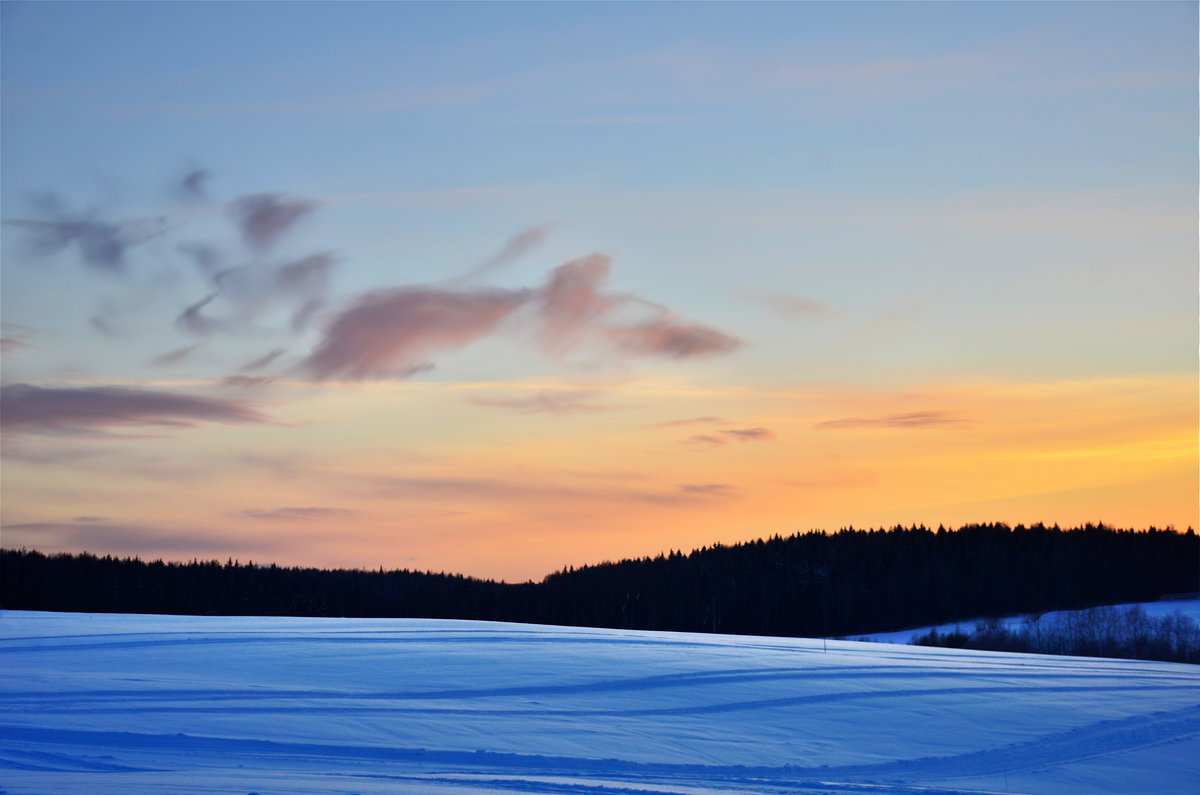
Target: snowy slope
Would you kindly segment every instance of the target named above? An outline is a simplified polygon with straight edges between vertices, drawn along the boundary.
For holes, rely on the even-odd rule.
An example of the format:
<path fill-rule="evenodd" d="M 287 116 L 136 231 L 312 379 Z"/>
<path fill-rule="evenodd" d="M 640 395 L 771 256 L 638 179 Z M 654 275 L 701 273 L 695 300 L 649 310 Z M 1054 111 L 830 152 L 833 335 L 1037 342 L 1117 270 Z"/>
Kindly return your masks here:
<path fill-rule="evenodd" d="M 854 640 L 863 640 L 877 642 L 907 644 L 915 637 L 926 635 L 935 627 L 940 635 L 960 631 L 970 635 L 984 619 L 972 620 L 925 626 L 898 631 L 854 636 Z M 1112 605 L 1120 611 L 1136 606 L 1141 608 L 1148 617 L 1161 618 L 1178 613 L 1200 623 L 1200 600 L 1194 599 L 1174 601 L 1161 601 Z M 1019 630 L 1030 617 L 1018 615 L 999 619 L 998 623 L 1009 629 Z M 1048 613 L 1042 617 L 1052 617 L 1066 614 L 1073 611 L 1057 611 Z"/>
<path fill-rule="evenodd" d="M 1200 668 L 1176 664 L 1017 655 L 831 641 L 619 631 L 455 621 L 85 615 L 0 611 L 0 788 L 9 793 L 435 793 L 996 792 L 1057 793 L 1195 792 L 1200 778 Z"/>

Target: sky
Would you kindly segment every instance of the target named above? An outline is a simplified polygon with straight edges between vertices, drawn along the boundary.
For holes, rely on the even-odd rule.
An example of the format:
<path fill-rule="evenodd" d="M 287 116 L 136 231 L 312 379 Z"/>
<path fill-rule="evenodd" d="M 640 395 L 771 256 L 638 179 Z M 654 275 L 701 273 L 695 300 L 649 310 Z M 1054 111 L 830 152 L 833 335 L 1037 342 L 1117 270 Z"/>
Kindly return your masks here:
<path fill-rule="evenodd" d="M 1198 526 L 1200 268 L 1198 264 L 1196 3 L 462 3 L 3 3 L 0 7 L 0 244 L 2 545 L 179 560 L 224 558 L 327 567 L 410 568 L 523 582 L 571 566 L 813 530 L 984 522 Z"/>

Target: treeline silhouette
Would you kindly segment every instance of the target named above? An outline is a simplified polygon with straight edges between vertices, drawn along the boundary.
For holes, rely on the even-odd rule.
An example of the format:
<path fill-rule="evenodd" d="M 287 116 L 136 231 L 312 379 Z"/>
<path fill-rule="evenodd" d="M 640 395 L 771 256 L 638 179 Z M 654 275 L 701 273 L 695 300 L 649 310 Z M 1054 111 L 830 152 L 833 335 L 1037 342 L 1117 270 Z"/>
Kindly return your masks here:
<path fill-rule="evenodd" d="M 808 533 L 583 567 L 563 569 L 536 583 L 507 584 L 461 576 L 407 571 L 326 570 L 213 560 L 175 563 L 83 554 L 44 554 L 29 549 L 0 552 L 0 604 L 9 609 L 190 614 L 453 618 L 620 628 L 793 636 L 847 636 L 978 618 L 1152 600 L 1164 594 L 1196 590 L 1200 544 L 1194 530 L 1124 530 L 1095 525 L 1069 529 L 991 524 L 932 530 L 922 527 Z"/>

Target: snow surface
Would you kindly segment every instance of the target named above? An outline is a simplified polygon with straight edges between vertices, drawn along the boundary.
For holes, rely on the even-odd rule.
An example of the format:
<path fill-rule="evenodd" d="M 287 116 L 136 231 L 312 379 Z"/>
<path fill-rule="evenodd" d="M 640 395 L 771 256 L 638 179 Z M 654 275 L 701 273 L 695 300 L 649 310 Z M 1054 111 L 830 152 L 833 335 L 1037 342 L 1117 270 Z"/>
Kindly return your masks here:
<path fill-rule="evenodd" d="M 0 611 L 0 789 L 9 793 L 558 793 L 966 793 L 1196 793 L 1200 787 L 1200 667 L 1181 664 L 992 653 L 837 641 L 623 631 L 461 621 L 93 615 Z"/>
<path fill-rule="evenodd" d="M 978 625 L 990 619 L 973 619 L 971 620 L 924 626 L 897 631 L 854 636 L 855 640 L 876 642 L 906 644 L 916 637 L 928 634 L 935 627 L 940 635 L 954 632 L 964 632 L 969 636 L 975 632 Z M 1148 617 L 1159 619 L 1178 613 L 1200 623 L 1200 600 L 1192 599 L 1184 600 L 1160 600 L 1152 602 L 1119 604 L 1111 606 L 1122 611 L 1135 606 L 1141 607 Z M 1004 617 L 998 620 L 999 625 L 1011 630 L 1020 630 L 1033 617 L 1022 615 Z M 1041 618 L 1059 616 L 1081 611 L 1057 611 L 1044 614 Z"/>

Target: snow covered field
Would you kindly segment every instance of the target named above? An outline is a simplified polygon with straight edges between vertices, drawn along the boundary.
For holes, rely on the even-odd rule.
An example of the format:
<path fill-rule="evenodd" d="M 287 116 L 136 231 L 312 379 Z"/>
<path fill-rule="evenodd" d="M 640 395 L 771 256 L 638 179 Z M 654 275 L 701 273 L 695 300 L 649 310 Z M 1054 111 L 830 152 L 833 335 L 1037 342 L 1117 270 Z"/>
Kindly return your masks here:
<path fill-rule="evenodd" d="M 86 615 L 0 611 L 0 789 L 8 793 L 513 793 L 807 793 L 852 792 L 1194 793 L 1200 785 L 1200 668 L 1178 664 L 1019 655 L 833 641 L 636 632 L 456 621 Z"/>

